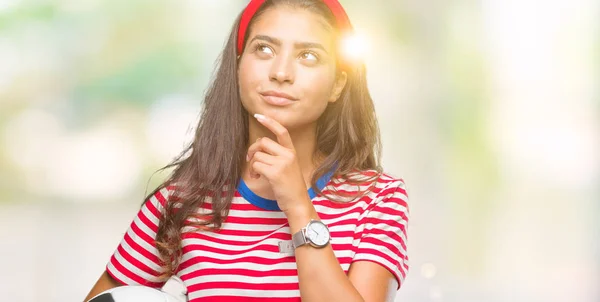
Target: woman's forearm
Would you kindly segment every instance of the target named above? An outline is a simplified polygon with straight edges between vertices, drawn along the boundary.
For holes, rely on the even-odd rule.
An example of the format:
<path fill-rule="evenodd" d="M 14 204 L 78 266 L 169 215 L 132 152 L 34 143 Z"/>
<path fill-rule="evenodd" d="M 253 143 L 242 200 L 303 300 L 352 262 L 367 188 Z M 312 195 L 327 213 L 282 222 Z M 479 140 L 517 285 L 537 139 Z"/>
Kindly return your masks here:
<path fill-rule="evenodd" d="M 360 294 L 353 285 L 342 269 L 338 261 L 330 244 L 322 248 L 316 248 L 307 244 L 296 248 L 295 253 L 299 282 L 300 292 L 302 300 L 311 302 L 316 301 L 346 301 L 350 302 L 355 301 L 364 301 Z M 294 234 L 306 226 L 311 219 L 319 220 L 318 215 L 311 202 L 306 208 L 294 212 L 294 214 L 288 215 L 288 219 L 291 233 Z"/>

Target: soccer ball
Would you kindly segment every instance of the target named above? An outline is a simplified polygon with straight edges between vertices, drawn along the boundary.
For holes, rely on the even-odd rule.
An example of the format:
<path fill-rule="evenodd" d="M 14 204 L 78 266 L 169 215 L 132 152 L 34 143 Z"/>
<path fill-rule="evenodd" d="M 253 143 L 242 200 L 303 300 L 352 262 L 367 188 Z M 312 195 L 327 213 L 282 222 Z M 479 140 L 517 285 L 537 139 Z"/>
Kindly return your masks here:
<path fill-rule="evenodd" d="M 179 302 L 179 300 L 169 294 L 153 288 L 137 285 L 133 285 L 129 286 L 121 286 L 110 289 L 101 293 L 87 302 L 160 302 Z"/>

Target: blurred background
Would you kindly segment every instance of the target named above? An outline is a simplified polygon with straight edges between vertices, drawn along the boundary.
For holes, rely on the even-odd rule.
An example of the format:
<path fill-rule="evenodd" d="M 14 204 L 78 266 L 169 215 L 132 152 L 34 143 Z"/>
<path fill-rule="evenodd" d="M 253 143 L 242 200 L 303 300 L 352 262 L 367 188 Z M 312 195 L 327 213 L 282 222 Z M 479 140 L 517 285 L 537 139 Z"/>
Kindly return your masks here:
<path fill-rule="evenodd" d="M 411 200 L 411 218 L 409 232 L 410 273 L 397 297 L 397 301 L 435 302 L 492 301 L 600 301 L 600 19 L 600 2 L 596 0 L 372 1 L 342 0 L 358 32 L 365 37 L 369 85 L 376 104 L 384 143 L 383 164 L 387 172 L 406 179 Z M 145 196 L 169 174 L 153 172 L 167 164 L 190 139 L 213 67 L 233 22 L 247 1 L 241 0 L 61 0 L 0 0 L 0 291 L 3 301 L 81 301 L 97 280 Z"/>

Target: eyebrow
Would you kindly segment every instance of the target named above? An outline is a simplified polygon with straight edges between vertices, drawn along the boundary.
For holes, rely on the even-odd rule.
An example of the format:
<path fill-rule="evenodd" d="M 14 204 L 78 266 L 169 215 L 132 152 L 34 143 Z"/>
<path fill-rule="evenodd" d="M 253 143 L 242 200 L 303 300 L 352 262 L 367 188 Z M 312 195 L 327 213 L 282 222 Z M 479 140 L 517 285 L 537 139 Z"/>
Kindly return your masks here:
<path fill-rule="evenodd" d="M 297 49 L 310 48 L 315 48 L 320 49 L 327 53 L 328 53 L 324 46 L 323 45 L 319 43 L 309 42 L 295 42 L 293 46 Z M 257 35 L 249 42 L 251 43 L 255 40 L 261 40 L 280 46 L 282 45 L 282 43 L 279 39 L 265 35 Z"/>

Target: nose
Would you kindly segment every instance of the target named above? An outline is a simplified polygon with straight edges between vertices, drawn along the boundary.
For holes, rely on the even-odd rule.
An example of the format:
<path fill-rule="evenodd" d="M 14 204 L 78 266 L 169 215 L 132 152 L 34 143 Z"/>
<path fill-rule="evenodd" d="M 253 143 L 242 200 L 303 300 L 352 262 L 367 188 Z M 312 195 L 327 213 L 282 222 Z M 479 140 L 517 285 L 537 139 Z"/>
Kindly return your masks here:
<path fill-rule="evenodd" d="M 269 77 L 271 81 L 276 81 L 280 83 L 285 83 L 294 84 L 295 74 L 293 63 L 293 61 L 280 54 L 273 62 L 271 68 Z"/>

